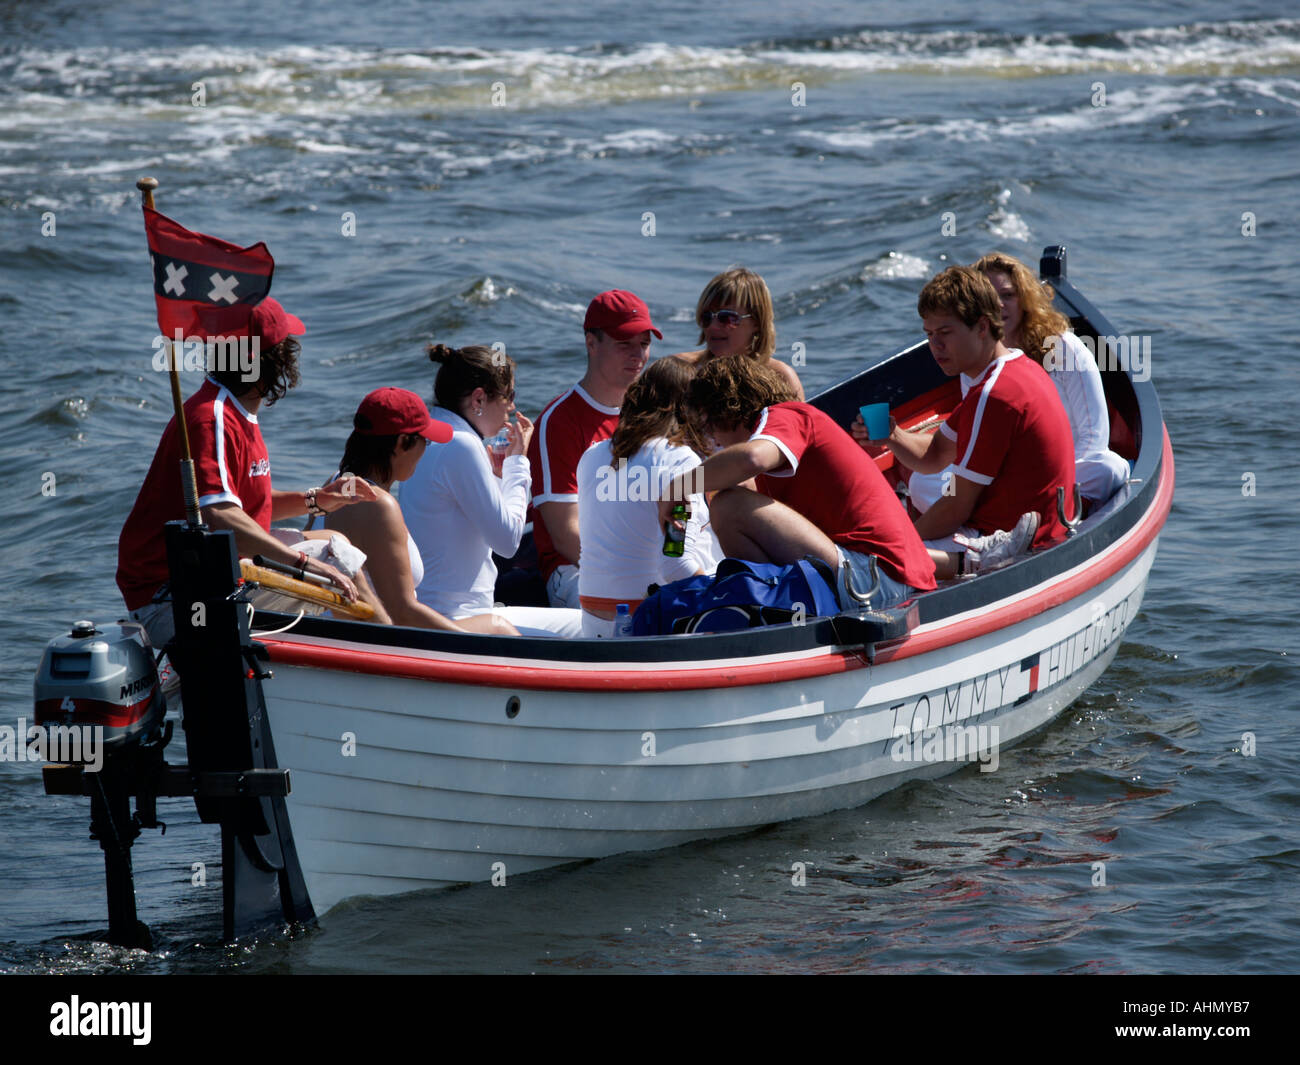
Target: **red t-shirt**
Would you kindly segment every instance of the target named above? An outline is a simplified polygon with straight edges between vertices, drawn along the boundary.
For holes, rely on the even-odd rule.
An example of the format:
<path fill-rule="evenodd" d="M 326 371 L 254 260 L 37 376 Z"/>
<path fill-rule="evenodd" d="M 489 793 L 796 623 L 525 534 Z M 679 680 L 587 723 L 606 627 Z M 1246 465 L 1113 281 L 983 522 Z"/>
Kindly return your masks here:
<path fill-rule="evenodd" d="M 1016 350 L 994 361 L 974 382 L 963 399 L 939 430 L 956 443 L 955 474 L 985 486 L 966 524 L 984 533 L 1012 529 L 1023 513 L 1036 509 L 1041 520 L 1032 547 L 1039 550 L 1065 539 L 1066 530 L 1057 513 L 1057 486 L 1065 486 L 1069 509 L 1075 479 L 1073 438 L 1068 417 L 1049 374 L 1036 362 Z"/>
<path fill-rule="evenodd" d="M 270 461 L 255 415 L 249 415 L 228 390 L 209 378 L 184 405 L 200 506 L 232 501 L 269 532 L 272 512 Z M 168 577 L 164 528 L 166 521 L 184 519 L 185 512 L 180 470 L 180 445 L 174 416 L 164 431 L 146 478 L 120 535 L 117 582 L 129 611 L 147 605 Z"/>
<path fill-rule="evenodd" d="M 548 404 L 538 421 L 528 452 L 531 469 L 534 507 L 549 502 L 578 503 L 577 466 L 583 454 L 592 444 L 612 437 L 618 423 L 619 409 L 600 405 L 578 384 Z M 534 537 L 538 552 L 540 572 L 547 580 L 557 567 L 570 561 L 558 553 L 543 520 L 536 514 Z"/>
<path fill-rule="evenodd" d="M 875 554 L 890 576 L 920 591 L 935 589 L 934 565 L 906 513 L 879 469 L 850 435 L 822 411 L 806 403 L 787 402 L 764 409 L 750 439 L 768 439 L 780 449 L 791 469 L 758 477 L 758 490 L 804 516 L 838 545 L 855 552 Z"/>

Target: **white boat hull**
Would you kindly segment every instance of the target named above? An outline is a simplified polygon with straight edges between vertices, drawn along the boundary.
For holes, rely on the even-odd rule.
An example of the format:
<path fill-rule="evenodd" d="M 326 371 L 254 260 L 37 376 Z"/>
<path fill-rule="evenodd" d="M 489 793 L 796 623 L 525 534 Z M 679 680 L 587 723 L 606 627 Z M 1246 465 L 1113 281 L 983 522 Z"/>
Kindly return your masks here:
<path fill-rule="evenodd" d="M 1105 670 L 1138 609 L 1156 549 L 1155 538 L 1112 577 L 1043 612 L 977 637 L 835 673 L 786 681 L 673 692 L 533 690 L 374 675 L 280 663 L 265 690 L 278 763 L 291 769 L 290 819 L 307 883 L 318 913 L 349 896 L 389 894 L 503 877 L 565 863 L 741 832 L 768 824 L 859 805 L 912 779 L 940 776 L 974 763 L 994 770 L 1001 750 L 1051 721 Z M 510 697 L 520 699 L 516 717 L 505 712 Z M 909 635 L 909 643 L 924 642 L 924 627 Z"/>

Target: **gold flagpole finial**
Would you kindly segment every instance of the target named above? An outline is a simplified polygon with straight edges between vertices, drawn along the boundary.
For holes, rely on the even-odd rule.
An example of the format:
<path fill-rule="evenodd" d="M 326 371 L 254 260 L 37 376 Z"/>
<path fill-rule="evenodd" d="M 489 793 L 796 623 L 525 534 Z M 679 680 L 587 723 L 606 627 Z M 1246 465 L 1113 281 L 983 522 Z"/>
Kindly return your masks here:
<path fill-rule="evenodd" d="M 151 177 L 141 177 L 136 181 L 136 186 L 141 192 L 143 205 L 150 208 L 154 208 L 154 201 L 153 192 L 159 185 L 158 179 Z"/>

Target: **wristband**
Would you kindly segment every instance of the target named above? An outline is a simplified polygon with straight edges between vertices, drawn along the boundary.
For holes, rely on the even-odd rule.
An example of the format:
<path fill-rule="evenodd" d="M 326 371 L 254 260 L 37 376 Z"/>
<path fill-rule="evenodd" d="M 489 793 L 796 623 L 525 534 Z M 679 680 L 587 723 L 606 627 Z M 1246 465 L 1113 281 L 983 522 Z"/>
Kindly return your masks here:
<path fill-rule="evenodd" d="M 307 490 L 305 494 L 307 513 L 313 516 L 322 516 L 327 513 L 323 508 L 318 505 L 316 499 L 318 488 L 314 487 Z"/>
<path fill-rule="evenodd" d="M 306 568 L 309 560 L 305 553 L 300 551 L 297 556 L 296 562 L 301 575 L 305 576 L 306 572 Z"/>

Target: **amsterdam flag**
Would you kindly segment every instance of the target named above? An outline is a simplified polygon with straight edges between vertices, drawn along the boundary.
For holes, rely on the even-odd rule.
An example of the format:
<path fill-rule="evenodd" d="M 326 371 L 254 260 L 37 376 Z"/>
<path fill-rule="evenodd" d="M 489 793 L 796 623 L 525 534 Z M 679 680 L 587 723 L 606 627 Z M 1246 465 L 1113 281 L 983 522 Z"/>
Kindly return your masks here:
<path fill-rule="evenodd" d="M 248 336 L 251 308 L 269 294 L 275 262 L 262 241 L 245 249 L 216 238 L 188 230 L 152 208 L 144 206 L 144 222 L 152 260 L 159 327 L 164 336 L 172 337 L 179 328 L 182 337 Z"/>

